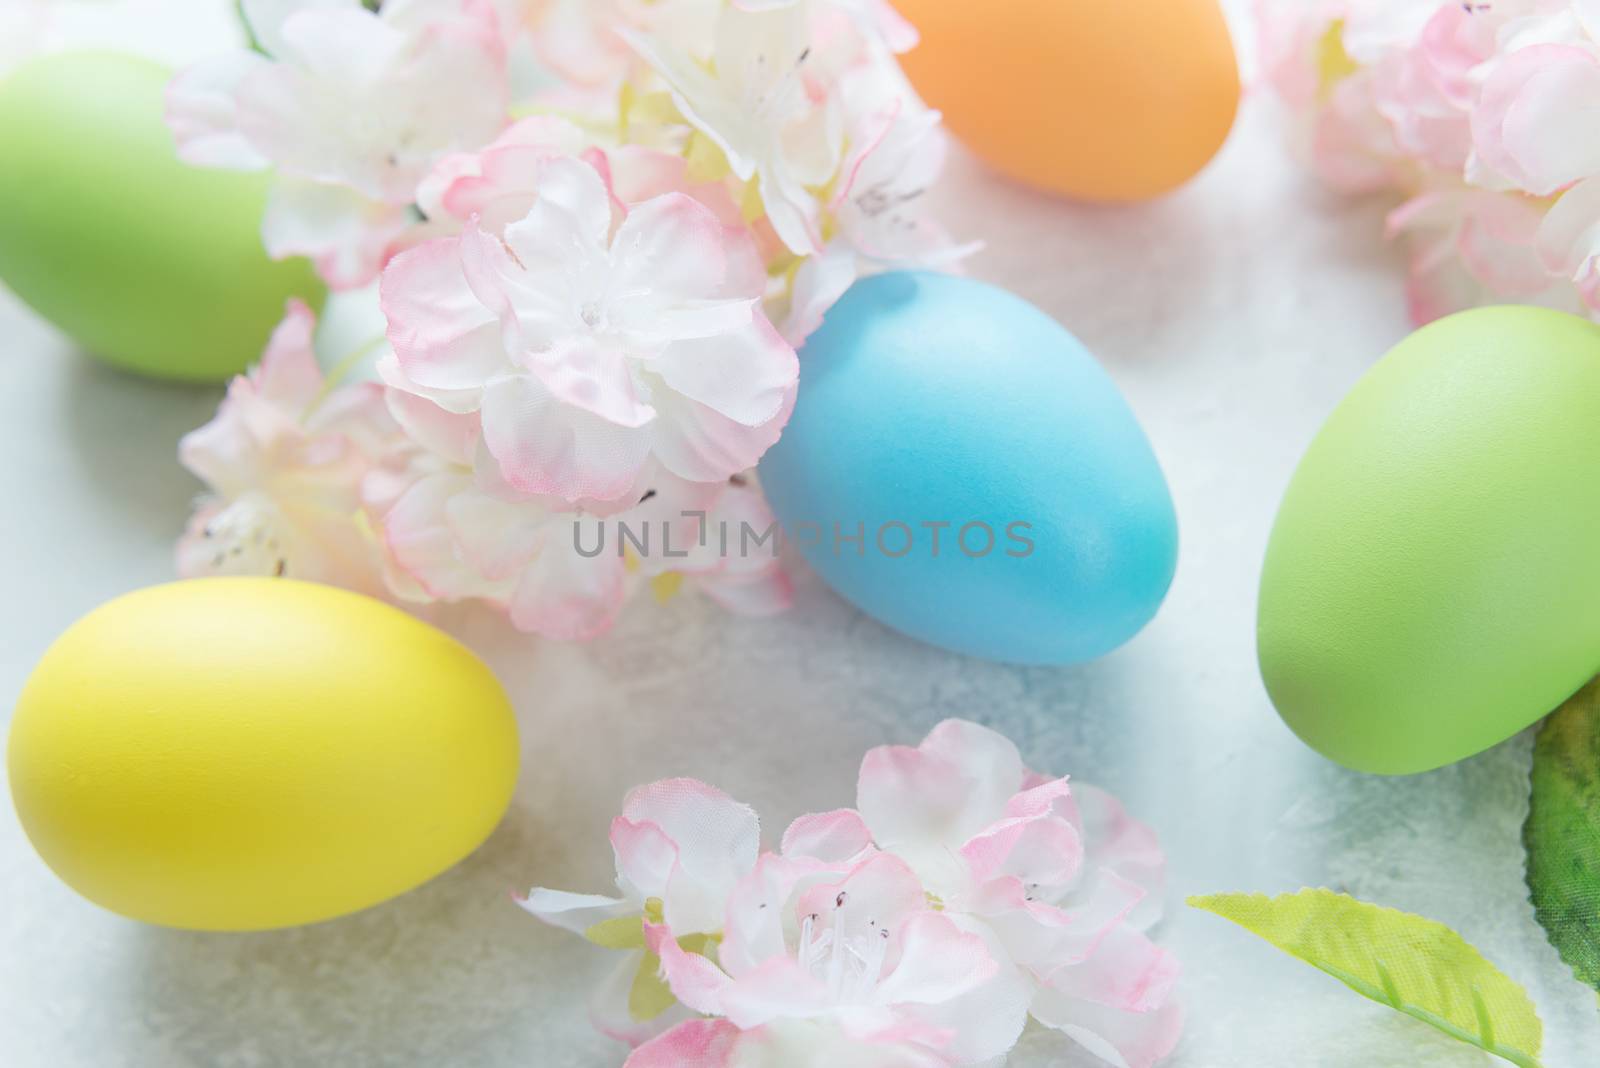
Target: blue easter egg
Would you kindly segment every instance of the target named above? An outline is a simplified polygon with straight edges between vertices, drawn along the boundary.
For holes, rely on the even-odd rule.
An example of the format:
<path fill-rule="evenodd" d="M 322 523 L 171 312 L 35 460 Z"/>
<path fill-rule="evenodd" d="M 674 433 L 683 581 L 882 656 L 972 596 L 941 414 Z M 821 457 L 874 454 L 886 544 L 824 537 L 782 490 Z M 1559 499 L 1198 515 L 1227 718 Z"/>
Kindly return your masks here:
<path fill-rule="evenodd" d="M 786 536 L 833 589 L 868 615 L 922 641 L 976 657 L 1025 664 L 1068 664 L 1090 660 L 1126 642 L 1154 616 L 1173 578 L 1177 551 L 1176 518 L 1168 489 L 1152 449 L 1121 394 L 1081 343 L 1040 310 L 1004 290 L 967 279 L 921 272 L 892 272 L 861 279 L 843 296 L 802 349 L 799 397 L 790 424 L 759 466 L 762 483 Z"/>

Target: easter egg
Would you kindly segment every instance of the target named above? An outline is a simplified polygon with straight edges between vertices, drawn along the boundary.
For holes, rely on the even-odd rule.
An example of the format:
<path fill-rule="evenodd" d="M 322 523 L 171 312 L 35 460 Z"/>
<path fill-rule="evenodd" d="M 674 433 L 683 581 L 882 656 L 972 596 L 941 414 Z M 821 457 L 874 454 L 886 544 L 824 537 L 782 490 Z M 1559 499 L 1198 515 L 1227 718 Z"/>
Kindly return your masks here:
<path fill-rule="evenodd" d="M 162 378 L 191 381 L 222 380 L 255 362 L 291 295 L 319 304 L 323 291 L 308 260 L 271 261 L 263 250 L 260 227 L 267 194 L 268 175 L 191 167 L 179 161 L 163 118 L 166 70 L 142 59 L 111 54 L 87 53 L 39 57 L 0 81 L 0 282 L 91 354 L 122 369 Z"/>
<path fill-rule="evenodd" d="M 1270 536 L 1259 598 L 1258 653 L 1266 688 L 1286 723 L 1313 748 L 1349 767 L 1369 772 L 1412 773 L 1448 764 L 1493 746 L 1556 708 L 1600 669 L 1600 328 L 1572 315 L 1531 307 L 1494 307 L 1456 314 L 1417 331 L 1375 366 L 1330 416 L 1294 473 Z"/>
<path fill-rule="evenodd" d="M 977 3 L 972 0 L 895 0 L 895 5 L 918 30 L 921 42 L 900 58 L 906 73 L 927 104 L 942 111 L 946 125 L 968 148 L 1001 172 L 1041 189 L 1091 201 L 1124 202 L 1156 197 L 1190 179 L 1217 153 L 1231 129 L 1240 96 L 1240 78 L 1231 38 L 1217 0 L 1007 0 L 1003 3 Z"/>
<path fill-rule="evenodd" d="M 509 802 L 518 766 L 517 734 L 510 704 L 491 671 L 459 642 L 388 605 L 340 589 L 283 579 L 230 577 L 202 579 L 148 588 L 112 600 L 75 623 L 50 647 L 26 684 L 16 708 L 7 752 L 11 790 L 21 824 L 41 857 L 70 887 L 104 908 L 150 923 L 206 930 L 264 929 L 324 920 L 384 901 L 439 874 L 471 852 L 495 826 Z"/>
<path fill-rule="evenodd" d="M 1060 665 L 1092 659 L 1127 641 L 1155 614 L 1173 577 L 1177 547 L 1176 520 L 1167 486 L 1147 439 L 1118 390 L 1081 344 L 1043 312 L 1008 292 L 969 279 L 917 272 L 892 272 L 861 279 L 840 299 L 802 349 L 800 387 L 791 422 L 760 465 L 760 478 L 785 535 L 835 590 L 870 616 L 913 637 L 956 652 L 1007 662 Z"/>

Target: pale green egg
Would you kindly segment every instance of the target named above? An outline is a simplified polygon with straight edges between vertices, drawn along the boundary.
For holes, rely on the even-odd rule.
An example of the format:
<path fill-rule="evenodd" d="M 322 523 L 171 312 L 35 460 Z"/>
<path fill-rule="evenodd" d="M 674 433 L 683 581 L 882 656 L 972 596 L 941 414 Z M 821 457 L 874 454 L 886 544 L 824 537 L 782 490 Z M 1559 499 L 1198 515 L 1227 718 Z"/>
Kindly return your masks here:
<path fill-rule="evenodd" d="M 1600 327 L 1574 316 L 1534 307 L 1495 307 L 1453 315 L 1415 332 L 1377 364 L 1331 415 L 1301 462 L 1284 497 L 1268 546 L 1259 601 L 1258 650 L 1266 688 L 1287 724 L 1316 750 L 1354 769 L 1381 773 L 1415 773 L 1462 759 L 1498 743 L 1549 713 L 1600 671 Z"/>
<path fill-rule="evenodd" d="M 37 58 L 0 81 L 0 282 L 90 353 L 123 369 L 166 379 L 221 381 L 255 361 L 291 295 L 319 304 L 325 291 L 307 260 L 270 261 L 261 245 L 260 226 L 269 180 L 268 175 L 192 167 L 179 160 L 162 116 L 169 71 L 146 60 L 110 53 L 83 53 Z"/>

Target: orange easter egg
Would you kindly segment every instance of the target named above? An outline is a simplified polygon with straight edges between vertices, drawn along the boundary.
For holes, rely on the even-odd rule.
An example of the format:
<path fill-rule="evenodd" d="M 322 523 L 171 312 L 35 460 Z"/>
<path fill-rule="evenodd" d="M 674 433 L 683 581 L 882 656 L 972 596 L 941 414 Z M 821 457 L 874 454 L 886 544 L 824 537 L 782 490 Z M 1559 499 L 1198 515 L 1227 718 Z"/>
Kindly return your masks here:
<path fill-rule="evenodd" d="M 997 169 L 1032 186 L 1086 200 L 1125 203 L 1161 195 L 1191 178 L 1217 153 L 1232 126 L 1240 94 L 1238 66 L 1228 28 L 1216 0 L 895 0 L 895 7 L 920 31 L 921 43 L 900 58 L 908 76 L 927 103 L 943 112 L 947 126 L 967 147 Z"/>

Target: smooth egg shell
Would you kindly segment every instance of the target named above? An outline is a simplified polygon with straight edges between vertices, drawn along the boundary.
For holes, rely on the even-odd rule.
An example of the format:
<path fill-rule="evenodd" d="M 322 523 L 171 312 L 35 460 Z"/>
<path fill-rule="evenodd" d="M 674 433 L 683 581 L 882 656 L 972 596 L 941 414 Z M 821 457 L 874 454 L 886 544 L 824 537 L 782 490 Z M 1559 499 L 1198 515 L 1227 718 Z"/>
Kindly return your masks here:
<path fill-rule="evenodd" d="M 1173 577 L 1177 548 L 1176 520 L 1167 487 L 1150 445 L 1118 390 L 1079 342 L 1039 309 L 996 287 L 947 275 L 895 271 L 859 280 L 827 314 L 824 324 L 803 346 L 797 406 L 783 436 L 759 465 L 762 484 L 787 533 L 829 585 L 865 612 L 907 634 L 950 650 L 1007 662 L 1057 664 L 1093 659 L 1127 641 L 1155 614 Z M 839 536 L 865 535 L 860 550 Z"/>
<path fill-rule="evenodd" d="M 1266 688 L 1285 722 L 1314 749 L 1351 768 L 1380 773 L 1419 772 L 1456 761 L 1496 744 L 1547 714 L 1600 671 L 1600 370 L 1600 327 L 1571 315 L 1532 307 L 1496 307 L 1460 313 L 1425 327 L 1402 342 L 1368 373 L 1327 420 L 1292 477 L 1270 536 L 1259 599 L 1258 652 Z"/>
<path fill-rule="evenodd" d="M 386 604 L 338 589 L 283 579 L 211 578 L 147 588 L 110 601 L 76 623 L 51 646 L 25 685 L 12 722 L 8 752 L 11 789 L 21 824 L 41 857 L 71 888 L 108 909 L 146 922 L 196 929 L 247 930 L 316 922 L 382 902 L 446 870 L 474 849 L 495 826 L 509 802 L 518 766 L 517 734 L 510 704 L 490 670 L 457 641 Z"/>
<path fill-rule="evenodd" d="M 145 60 L 116 54 L 86 53 L 39 57 L 0 80 L 0 281 L 95 357 L 124 369 L 155 377 L 189 381 L 220 381 L 254 363 L 292 295 L 319 306 L 325 292 L 307 259 L 269 260 L 259 232 L 270 180 L 267 174 L 190 167 L 178 160 L 163 115 L 167 70 Z"/>
<path fill-rule="evenodd" d="M 917 28 L 921 42 L 900 60 L 920 96 L 943 113 L 946 126 L 974 153 L 1004 173 L 1036 187 L 1084 200 L 1114 202 L 1140 201 L 1170 191 L 1196 174 L 1217 153 L 1232 127 L 1241 92 L 1237 61 L 1228 28 L 1217 0 L 896 0 L 895 5 Z"/>

